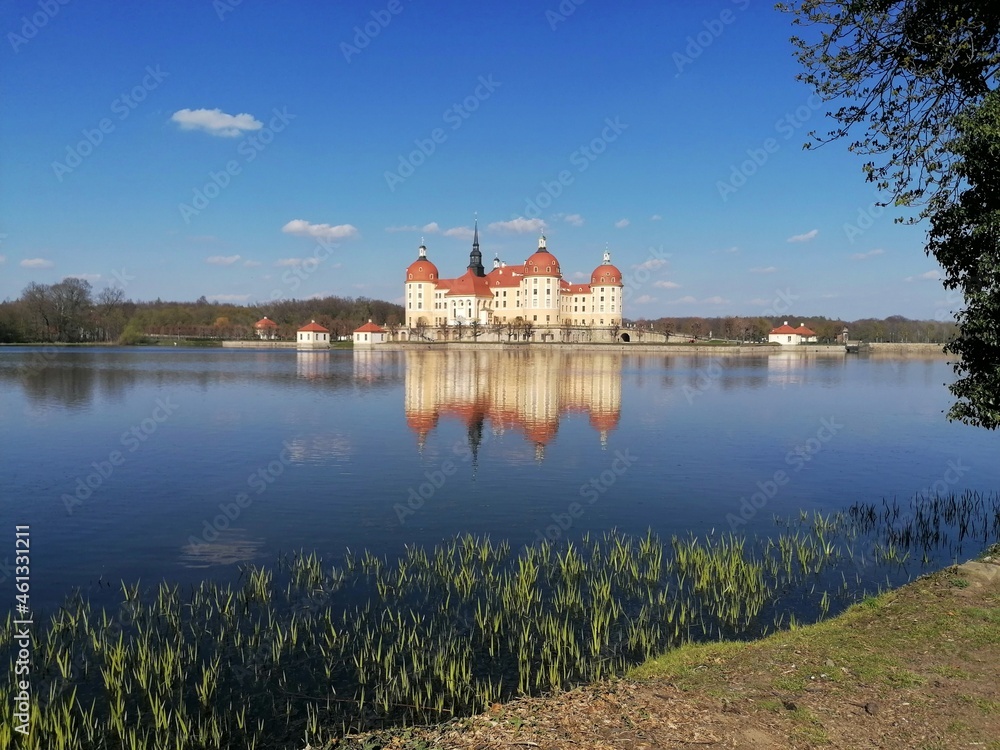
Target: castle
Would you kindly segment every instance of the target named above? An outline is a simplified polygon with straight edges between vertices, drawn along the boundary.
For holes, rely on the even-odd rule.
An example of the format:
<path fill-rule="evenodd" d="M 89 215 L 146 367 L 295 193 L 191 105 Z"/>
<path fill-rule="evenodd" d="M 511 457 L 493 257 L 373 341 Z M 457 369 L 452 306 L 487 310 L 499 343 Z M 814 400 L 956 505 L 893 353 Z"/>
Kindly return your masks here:
<path fill-rule="evenodd" d="M 531 339 L 533 331 L 538 331 L 540 340 L 554 340 L 553 329 L 594 331 L 599 328 L 610 329 L 614 337 L 622 324 L 623 284 L 622 274 L 610 261 L 610 253 L 605 251 L 603 262 L 593 271 L 589 284 L 569 282 L 562 277 L 559 261 L 547 248 L 544 234 L 539 238 L 537 250 L 522 264 L 508 265 L 496 257 L 488 274 L 483 267 L 476 224 L 469 264 L 464 274 L 456 278 L 443 279 L 434 263 L 428 259 L 426 245 L 420 244 L 417 259 L 406 269 L 405 292 L 406 328 L 426 337 L 425 330 L 436 329 L 438 338 L 448 338 L 449 331 L 465 327 L 498 329 L 505 326 L 517 326 L 521 336 Z"/>

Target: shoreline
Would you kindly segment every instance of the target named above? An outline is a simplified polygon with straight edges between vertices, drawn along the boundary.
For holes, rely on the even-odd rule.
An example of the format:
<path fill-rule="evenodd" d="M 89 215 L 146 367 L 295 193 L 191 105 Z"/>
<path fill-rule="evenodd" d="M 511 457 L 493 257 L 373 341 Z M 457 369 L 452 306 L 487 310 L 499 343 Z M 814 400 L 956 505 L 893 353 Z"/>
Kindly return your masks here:
<path fill-rule="evenodd" d="M 354 351 L 369 352 L 450 350 L 467 351 L 532 351 L 617 352 L 683 355 L 717 354 L 721 356 L 758 356 L 791 355 L 803 357 L 820 356 L 845 356 L 849 354 L 843 345 L 805 345 L 784 347 L 766 344 L 755 345 L 635 343 L 589 343 L 529 342 L 519 343 L 476 341 L 446 342 L 412 342 L 389 342 L 361 347 L 353 347 Z M 874 343 L 869 345 L 869 350 L 859 356 L 883 356 L 948 357 L 941 344 L 923 344 Z M 280 342 L 222 341 L 223 348 L 265 349 L 296 348 L 295 342 Z M 327 351 L 324 349 L 311 349 L 306 351 Z"/>
<path fill-rule="evenodd" d="M 629 747 L 639 750 L 678 746 L 758 748 L 956 747 L 960 744 L 995 747 L 1000 711 L 995 692 L 995 675 L 1000 659 L 1000 547 L 995 545 L 975 559 L 928 575 L 858 603 L 829 620 L 777 632 L 753 641 L 724 641 L 689 644 L 646 661 L 620 678 L 593 683 L 564 692 L 498 703 L 479 715 L 438 724 L 349 735 L 320 748 L 357 749 L 389 746 L 403 750 L 431 747 L 464 750 L 498 747 L 585 747 L 594 750 Z"/>

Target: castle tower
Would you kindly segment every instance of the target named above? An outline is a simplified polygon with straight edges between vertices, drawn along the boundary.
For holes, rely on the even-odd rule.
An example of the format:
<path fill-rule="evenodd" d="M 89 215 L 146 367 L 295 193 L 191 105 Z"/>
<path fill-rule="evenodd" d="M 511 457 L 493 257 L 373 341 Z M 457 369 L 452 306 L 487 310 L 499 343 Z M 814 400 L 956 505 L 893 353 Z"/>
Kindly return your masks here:
<path fill-rule="evenodd" d="M 434 291 L 439 275 L 437 267 L 427 258 L 427 247 L 422 243 L 418 249 L 418 258 L 407 268 L 405 286 L 405 307 L 406 327 L 412 330 L 423 327 L 429 327 L 434 325 Z"/>

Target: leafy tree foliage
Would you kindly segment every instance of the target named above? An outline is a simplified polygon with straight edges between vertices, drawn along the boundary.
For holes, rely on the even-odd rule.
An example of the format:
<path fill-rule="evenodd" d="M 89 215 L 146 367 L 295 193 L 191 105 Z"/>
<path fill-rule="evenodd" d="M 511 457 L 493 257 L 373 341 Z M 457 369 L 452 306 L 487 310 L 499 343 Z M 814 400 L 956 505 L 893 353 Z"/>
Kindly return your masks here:
<path fill-rule="evenodd" d="M 951 418 L 993 429 L 1000 425 L 1000 93 L 992 92 L 981 106 L 959 120 L 955 152 L 961 159 L 956 171 L 968 186 L 955 201 L 932 216 L 929 248 L 946 271 L 945 287 L 963 290 L 966 307 L 957 314 L 962 334 L 948 344 L 948 350 L 961 356 L 955 367 L 958 379 L 949 387 L 957 400 L 948 413 Z"/>
<path fill-rule="evenodd" d="M 849 150 L 873 158 L 864 165 L 867 178 L 899 205 L 924 205 L 923 216 L 948 199 L 959 188 L 955 157 L 951 144 L 955 136 L 957 118 L 983 101 L 988 92 L 996 86 L 1000 65 L 1000 5 L 980 0 L 801 0 L 778 3 L 777 7 L 792 14 L 798 33 L 791 38 L 804 71 L 798 76 L 835 109 L 827 113 L 837 125 L 826 133 L 810 132 L 807 147 L 854 136 Z"/>
<path fill-rule="evenodd" d="M 799 77 L 837 109 L 829 113 L 837 125 L 825 135 L 810 134 L 810 146 L 859 134 L 849 149 L 874 158 L 863 165 L 869 179 L 901 206 L 922 208 L 911 220 L 932 219 L 927 249 L 945 269 L 945 287 L 962 290 L 966 307 L 958 312 L 959 333 L 947 348 L 961 358 L 954 366 L 958 380 L 949 387 L 957 400 L 949 411 L 949 418 L 992 429 L 1000 424 L 997 332 L 1000 322 L 1000 284 L 996 194 L 1000 184 L 996 167 L 1000 137 L 997 125 L 997 86 L 1000 75 L 1000 4 L 978 0 L 802 0 L 777 5 L 794 15 L 793 24 L 818 33 L 810 38 L 792 36 L 804 71 Z"/>

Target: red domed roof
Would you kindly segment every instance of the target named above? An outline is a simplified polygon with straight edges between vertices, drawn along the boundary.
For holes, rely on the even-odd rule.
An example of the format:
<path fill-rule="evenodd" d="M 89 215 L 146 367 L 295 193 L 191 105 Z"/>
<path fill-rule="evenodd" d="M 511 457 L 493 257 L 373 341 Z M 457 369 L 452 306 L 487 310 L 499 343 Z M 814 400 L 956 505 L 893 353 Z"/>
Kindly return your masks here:
<path fill-rule="evenodd" d="M 559 263 L 555 256 L 546 250 L 539 250 L 529 257 L 524 266 L 524 276 L 561 276 Z"/>
<path fill-rule="evenodd" d="M 615 285 L 622 286 L 623 284 L 621 271 L 617 267 L 610 263 L 604 263 L 596 268 L 591 277 L 591 286 L 598 285 Z"/>
<path fill-rule="evenodd" d="M 265 317 L 258 321 L 254 325 L 255 329 L 276 328 L 279 326 L 276 323 L 265 316 Z"/>
<path fill-rule="evenodd" d="M 407 268 L 406 282 L 416 282 L 435 281 L 440 278 L 437 267 L 430 261 L 425 258 L 420 258 L 415 261 Z"/>

